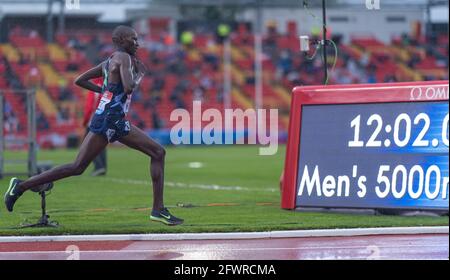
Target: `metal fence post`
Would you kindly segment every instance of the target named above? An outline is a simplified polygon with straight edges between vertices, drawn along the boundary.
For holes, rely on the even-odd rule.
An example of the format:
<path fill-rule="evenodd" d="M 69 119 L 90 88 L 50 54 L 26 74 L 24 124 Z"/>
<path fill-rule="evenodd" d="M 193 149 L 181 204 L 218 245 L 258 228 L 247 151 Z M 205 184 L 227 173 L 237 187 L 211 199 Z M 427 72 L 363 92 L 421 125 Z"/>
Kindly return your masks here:
<path fill-rule="evenodd" d="M 28 172 L 30 177 L 37 174 L 37 154 L 36 131 L 36 118 L 35 97 L 35 93 L 36 95 L 35 89 L 31 91 L 27 91 L 27 101 L 28 123 L 28 142 L 29 146 L 28 157 Z"/>
<path fill-rule="evenodd" d="M 0 91 L 0 180 L 3 176 L 4 158 L 4 106 L 3 93 L 4 92 Z"/>
<path fill-rule="evenodd" d="M 35 90 L 18 90 L 2 89 L 0 92 L 0 178 L 7 176 L 25 175 L 32 176 L 37 174 L 37 158 L 36 119 L 36 100 L 35 98 L 36 94 Z M 12 139 L 5 138 L 4 127 L 4 106 L 8 100 L 4 95 L 9 93 L 16 94 L 24 94 L 26 99 L 25 104 L 27 116 L 27 135 L 25 139 L 21 138 L 15 138 L 14 133 L 12 133 Z M 28 144 L 28 156 L 27 160 L 16 159 L 8 160 L 5 159 L 5 151 L 9 142 L 16 143 L 24 143 Z M 27 164 L 27 172 L 5 172 L 5 164 Z"/>

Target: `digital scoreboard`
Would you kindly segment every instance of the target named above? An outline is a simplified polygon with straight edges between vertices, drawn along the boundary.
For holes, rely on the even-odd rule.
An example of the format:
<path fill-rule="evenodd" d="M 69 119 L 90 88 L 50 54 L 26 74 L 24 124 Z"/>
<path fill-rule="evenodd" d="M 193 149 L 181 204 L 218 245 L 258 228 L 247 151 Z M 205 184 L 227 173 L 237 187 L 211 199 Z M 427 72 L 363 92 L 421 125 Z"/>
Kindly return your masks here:
<path fill-rule="evenodd" d="M 448 80 L 437 82 L 401 83 L 366 85 L 297 87 L 293 91 L 286 158 L 282 187 L 282 208 L 291 209 L 302 207 L 431 210 L 448 211 L 449 165 L 449 125 Z"/>

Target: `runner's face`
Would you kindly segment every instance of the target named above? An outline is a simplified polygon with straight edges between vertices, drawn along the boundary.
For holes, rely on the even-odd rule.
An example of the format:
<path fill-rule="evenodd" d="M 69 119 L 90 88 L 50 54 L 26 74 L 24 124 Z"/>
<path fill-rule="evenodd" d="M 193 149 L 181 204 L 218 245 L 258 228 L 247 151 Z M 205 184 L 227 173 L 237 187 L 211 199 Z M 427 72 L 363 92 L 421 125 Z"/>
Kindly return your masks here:
<path fill-rule="evenodd" d="M 135 55 L 137 50 L 139 46 L 138 41 L 138 37 L 137 33 L 133 31 L 126 35 L 123 39 L 123 47 L 125 51 L 129 54 L 133 56 Z"/>

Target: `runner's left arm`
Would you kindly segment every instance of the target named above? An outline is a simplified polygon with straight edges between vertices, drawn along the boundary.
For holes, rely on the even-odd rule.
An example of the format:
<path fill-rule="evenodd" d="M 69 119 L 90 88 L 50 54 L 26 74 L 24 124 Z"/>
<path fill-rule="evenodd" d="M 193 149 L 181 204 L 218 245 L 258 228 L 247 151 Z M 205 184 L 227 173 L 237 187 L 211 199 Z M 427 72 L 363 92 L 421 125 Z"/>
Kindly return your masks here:
<path fill-rule="evenodd" d="M 75 79 L 75 84 L 78 86 L 83 88 L 94 92 L 100 93 L 102 92 L 102 88 L 89 80 L 100 77 L 102 77 L 102 70 L 104 61 L 98 65 L 93 68 L 92 68 L 85 72 Z"/>

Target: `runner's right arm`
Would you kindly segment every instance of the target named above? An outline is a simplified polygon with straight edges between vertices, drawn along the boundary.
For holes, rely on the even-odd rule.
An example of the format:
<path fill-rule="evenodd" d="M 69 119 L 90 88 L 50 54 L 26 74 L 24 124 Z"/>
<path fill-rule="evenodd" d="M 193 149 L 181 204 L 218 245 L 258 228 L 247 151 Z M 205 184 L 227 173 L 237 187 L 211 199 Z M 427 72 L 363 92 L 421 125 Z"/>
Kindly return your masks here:
<path fill-rule="evenodd" d="M 118 57 L 120 65 L 120 75 L 122 83 L 124 88 L 124 92 L 127 94 L 131 94 L 132 93 L 134 89 L 138 87 L 145 73 L 141 71 L 138 72 L 135 76 L 133 75 L 132 64 L 130 55 L 123 53 L 121 53 Z"/>

